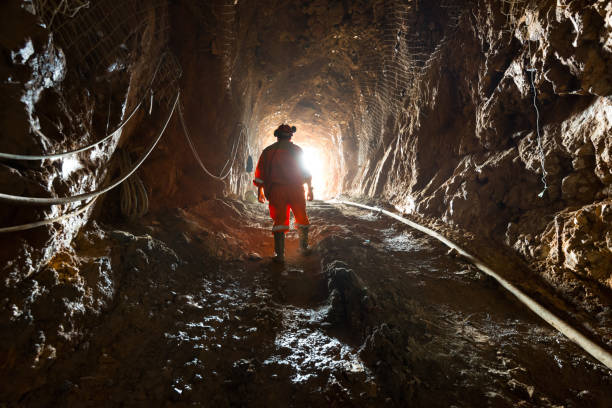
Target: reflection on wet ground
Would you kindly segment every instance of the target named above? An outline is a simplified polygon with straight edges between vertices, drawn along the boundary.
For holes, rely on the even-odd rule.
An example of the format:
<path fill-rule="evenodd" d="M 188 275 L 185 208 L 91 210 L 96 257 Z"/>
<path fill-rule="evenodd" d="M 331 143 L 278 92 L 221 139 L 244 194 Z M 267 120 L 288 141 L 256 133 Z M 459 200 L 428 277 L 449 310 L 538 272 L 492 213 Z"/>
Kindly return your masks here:
<path fill-rule="evenodd" d="M 250 249 L 265 256 L 259 261 L 242 256 L 219 263 L 198 261 L 196 244 L 164 241 L 179 254 L 192 254 L 170 277 L 162 262 L 146 272 L 146 284 L 129 286 L 124 282 L 116 306 L 95 331 L 87 349 L 79 350 L 65 366 L 77 365 L 78 369 L 61 371 L 53 381 L 74 384 L 51 400 L 61 406 L 141 405 L 286 407 L 331 406 L 440 406 L 528 406 L 611 407 L 612 374 L 561 335 L 541 321 L 474 268 L 447 255 L 446 248 L 434 240 L 373 213 L 318 201 L 309 206 L 315 250 L 308 258 L 297 254 L 296 236 L 288 235 L 288 263 L 279 266 L 265 257 L 271 255 L 267 216 L 261 206 L 247 206 L 249 221 Z M 26 401 L 29 406 L 42 406 L 34 392 Z"/>
<path fill-rule="evenodd" d="M 354 231 L 356 235 L 368 237 L 369 242 L 362 241 L 362 252 L 354 254 L 351 258 L 354 270 L 370 287 L 379 300 L 385 298 L 381 319 L 400 328 L 414 322 L 422 324 L 431 338 L 418 341 L 419 333 L 403 332 L 406 336 L 415 338 L 422 361 L 412 365 L 413 372 L 418 373 L 422 363 L 426 368 L 429 360 L 440 368 L 443 379 L 428 378 L 427 369 L 416 375 L 428 391 L 415 393 L 415 401 L 425 406 L 443 406 L 451 402 L 461 406 L 544 406 L 548 405 L 577 406 L 607 406 L 611 403 L 608 391 L 612 381 L 609 371 L 594 360 L 577 346 L 548 326 L 476 269 L 447 255 L 447 248 L 431 238 L 379 217 L 369 223 L 360 223 Z M 344 208 L 347 217 L 354 213 L 354 209 Z"/>

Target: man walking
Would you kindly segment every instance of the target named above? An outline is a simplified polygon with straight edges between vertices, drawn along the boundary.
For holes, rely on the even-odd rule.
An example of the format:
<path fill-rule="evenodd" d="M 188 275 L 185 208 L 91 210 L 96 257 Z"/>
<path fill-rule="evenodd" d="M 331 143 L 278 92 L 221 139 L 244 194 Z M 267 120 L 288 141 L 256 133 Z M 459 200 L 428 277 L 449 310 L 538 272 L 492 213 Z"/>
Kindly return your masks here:
<path fill-rule="evenodd" d="M 270 215 L 274 222 L 272 229 L 274 235 L 275 257 L 276 262 L 284 262 L 284 243 L 285 233 L 289 230 L 290 210 L 294 213 L 295 223 L 299 233 L 300 251 L 305 254 L 309 253 L 308 238 L 309 221 L 306 211 L 306 204 L 304 194 L 304 183 L 309 187 L 307 197 L 309 201 L 313 201 L 313 194 L 311 182 L 312 177 L 304 166 L 302 149 L 290 140 L 296 131 L 296 127 L 282 124 L 274 132 L 277 142 L 265 148 L 260 157 L 256 169 L 254 183 L 258 188 L 258 200 L 263 203 L 266 197 L 269 201 L 269 207 Z"/>

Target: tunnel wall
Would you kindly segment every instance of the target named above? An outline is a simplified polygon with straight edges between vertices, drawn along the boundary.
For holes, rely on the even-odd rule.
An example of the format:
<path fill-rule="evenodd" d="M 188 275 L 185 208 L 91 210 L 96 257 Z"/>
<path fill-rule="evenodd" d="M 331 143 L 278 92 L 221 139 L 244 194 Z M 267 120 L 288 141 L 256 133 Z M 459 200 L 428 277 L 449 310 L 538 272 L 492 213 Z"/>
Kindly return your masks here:
<path fill-rule="evenodd" d="M 106 142 L 84 152 L 62 158 L 30 161 L 3 159 L 0 165 L 1 193 L 29 197 L 66 197 L 95 191 L 119 176 L 118 148 L 127 149 L 135 162 L 165 119 L 175 86 L 172 59 L 161 59 L 167 40 L 168 17 L 164 2 L 152 0 L 140 2 L 89 2 L 83 7 L 84 2 L 38 2 L 6 1 L 0 6 L 2 19 L 0 40 L 4 58 L 0 63 L 2 83 L 0 152 L 22 155 L 46 155 L 74 150 L 113 134 Z M 112 304 L 116 288 L 105 251 L 80 258 L 74 254 L 74 241 L 84 225 L 96 214 L 111 212 L 119 216 L 119 191 L 109 197 L 100 197 L 83 213 L 35 228 L 0 235 L 2 275 L 0 291 L 2 299 L 0 353 L 2 375 L 12 381 L 4 381 L 0 391 L 4 401 L 15 401 L 22 395 L 46 382 L 45 373 L 57 358 L 80 342 L 89 324 Z M 4 200 L 0 205 L 0 222 L 3 227 L 32 223 L 72 212 L 83 207 L 83 202 L 60 205 L 25 205 Z M 141 99 L 147 100 L 124 127 L 113 133 L 114 129 L 128 117 Z"/>
<path fill-rule="evenodd" d="M 349 187 L 353 192 L 389 201 L 405 212 L 442 219 L 512 248 L 558 287 L 570 291 L 585 280 L 612 289 L 611 192 L 612 91 L 611 52 L 612 8 L 606 1 L 538 2 L 479 1 L 462 4 L 450 20 L 447 7 L 410 9 L 408 15 L 419 24 L 408 27 L 414 37 L 407 35 L 405 25 L 393 24 L 396 35 L 383 60 L 390 79 L 377 87 L 373 104 L 379 115 L 370 121 L 365 137 L 358 138 L 359 168 Z M 415 53 L 400 54 L 402 49 L 412 47 L 419 46 L 426 60 L 415 73 L 406 67 Z M 404 92 L 401 76 L 411 78 L 410 88 Z M 358 112 L 356 118 L 367 121 L 368 113 Z M 398 112 L 393 93 L 400 91 Z M 542 167 L 545 171 L 546 189 L 542 180 Z M 535 107 L 532 85 L 536 91 Z"/>
<path fill-rule="evenodd" d="M 157 147 L 137 173 L 149 198 L 150 213 L 190 205 L 212 197 L 244 192 L 248 178 L 243 170 L 248 150 L 251 107 L 247 107 L 249 89 L 246 69 L 239 85 L 231 84 L 239 54 L 235 2 L 222 1 L 199 3 L 191 8 L 156 0 L 115 2 L 106 0 L 54 2 L 12 0 L 1 4 L 2 84 L 0 152 L 40 156 L 73 150 L 101 139 L 130 115 L 142 100 L 133 117 L 105 143 L 91 150 L 58 160 L 25 161 L 4 159 L 0 165 L 0 185 L 3 194 L 36 197 L 65 197 L 94 191 L 125 174 L 123 151 L 134 165 L 161 131 L 172 110 L 178 90 L 182 91 L 180 103 L 198 155 L 211 172 L 228 174 L 222 182 L 206 175 L 190 152 L 176 111 Z M 32 229 L 0 234 L 2 275 L 2 332 L 0 336 L 1 374 L 14 379 L 0 387 L 3 400 L 16 401 L 32 389 L 43 386 L 50 379 L 45 376 L 51 366 L 81 343 L 87 331 L 114 303 L 122 278 L 110 265 L 126 261 L 112 258 L 102 242 L 108 237 L 96 222 L 113 223 L 134 220 L 123 213 L 125 190 L 121 186 L 100 197 L 84 213 Z M 43 220 L 80 209 L 83 204 L 33 206 L 4 201 L 0 203 L 0 226 L 12 226 Z M 133 271 L 142 266 L 126 265 Z M 81 229 L 89 221 L 87 232 Z"/>
<path fill-rule="evenodd" d="M 151 85 L 159 93 L 156 102 L 166 104 L 162 82 L 167 79 L 160 71 L 154 84 L 150 84 L 164 45 L 167 22 L 159 2 L 123 3 L 119 6 L 100 1 L 86 10 L 67 5 L 62 9 L 42 6 L 40 2 L 30 3 L 11 1 L 3 3 L 3 51 L 7 58 L 2 63 L 4 96 L 2 110 L 3 132 L 0 144 L 1 152 L 25 155 L 46 155 L 74 150 L 99 140 L 109 133 L 129 115 Z M 142 110 L 137 112 L 133 119 L 104 143 L 84 152 L 60 159 L 34 160 L 3 160 L 1 167 L 2 193 L 30 197 L 67 197 L 96 190 L 117 174 L 117 162 L 110 159 L 117 146 L 125 144 L 135 129 L 134 122 L 147 122 Z M 1 258 L 6 285 L 10 286 L 29 276 L 51 259 L 58 250 L 68 245 L 92 213 L 88 209 L 84 214 L 26 231 L 0 235 L 3 247 Z M 3 226 L 19 225 L 54 217 L 81 208 L 84 202 L 61 205 L 33 206 L 3 200 L 1 220 Z M 113 24 L 99 18 L 100 14 L 119 19 Z M 77 10 L 80 18 L 70 17 Z M 149 141 L 140 140 L 140 147 Z"/>

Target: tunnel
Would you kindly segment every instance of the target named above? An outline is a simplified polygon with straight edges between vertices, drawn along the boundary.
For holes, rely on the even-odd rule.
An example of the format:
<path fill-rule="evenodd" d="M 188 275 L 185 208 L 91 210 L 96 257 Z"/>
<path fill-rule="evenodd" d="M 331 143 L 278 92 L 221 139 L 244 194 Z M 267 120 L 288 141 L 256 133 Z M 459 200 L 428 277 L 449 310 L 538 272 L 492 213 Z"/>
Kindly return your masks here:
<path fill-rule="evenodd" d="M 604 0 L 7 0 L 0 3 L 0 77 L 0 264 L 1 268 L 0 407 L 202 406 L 207 407 L 612 407 L 612 3 Z M 304 200 L 308 227 L 292 209 L 286 234 L 269 214 L 276 196 L 260 196 L 256 174 L 267 146 L 278 146 L 275 131 L 283 124 L 296 127 L 288 144 L 299 147 L 303 172 L 312 176 L 313 201 Z M 278 239 L 282 238 L 284 258 L 279 260 Z"/>

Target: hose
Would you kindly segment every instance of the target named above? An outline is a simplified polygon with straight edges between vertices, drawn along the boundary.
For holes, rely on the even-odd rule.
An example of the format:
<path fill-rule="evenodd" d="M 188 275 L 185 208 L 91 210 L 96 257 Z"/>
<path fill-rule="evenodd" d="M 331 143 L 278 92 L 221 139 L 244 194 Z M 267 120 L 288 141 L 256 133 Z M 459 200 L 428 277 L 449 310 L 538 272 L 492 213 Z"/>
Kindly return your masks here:
<path fill-rule="evenodd" d="M 233 155 L 231 163 L 228 169 L 227 165 L 229 162 L 229 158 L 224 166 L 219 176 L 213 174 L 206 168 L 198 154 L 194 144 L 191 138 L 187 127 L 185 121 L 181 105 L 180 103 L 178 107 L 180 121 L 182 126 L 183 132 L 186 139 L 194 157 L 200 166 L 207 175 L 217 180 L 221 181 L 228 177 L 230 173 L 236 158 L 238 150 L 238 146 L 242 138 L 244 130 L 244 126 L 242 126 L 240 135 L 237 141 L 232 149 L 231 155 Z M 227 171 L 224 175 L 223 173 L 227 168 Z"/>
<path fill-rule="evenodd" d="M 160 67 L 164 59 L 166 54 L 163 54 L 159 61 L 155 70 L 149 86 L 139 101 L 126 118 L 119 123 L 114 129 L 103 138 L 86 146 L 70 151 L 59 153 L 44 155 L 29 155 L 13 154 L 0 152 L 0 159 L 21 160 L 33 161 L 37 160 L 56 159 L 79 153 L 90 149 L 107 141 L 114 136 L 116 132 L 120 130 L 127 124 L 142 105 L 151 90 Z M 47 138 L 40 130 L 33 128 L 34 132 L 43 138 Z"/>
<path fill-rule="evenodd" d="M 50 224 L 78 215 L 88 210 L 93 204 L 96 201 L 97 197 L 94 197 L 92 200 L 83 206 L 71 212 L 55 217 L 35 222 L 8 227 L 0 227 L 0 233 L 14 232 L 19 231 L 27 230 Z"/>
<path fill-rule="evenodd" d="M 121 213 L 128 218 L 141 217 L 148 212 L 149 202 L 147 192 L 143 182 L 136 172 L 126 180 L 121 186 L 120 201 Z M 129 154 L 127 151 L 122 149 L 120 152 L 120 173 L 126 173 L 131 165 Z"/>
<path fill-rule="evenodd" d="M 348 201 L 340 200 L 340 203 L 382 213 L 437 239 L 450 248 L 454 249 L 466 259 L 472 263 L 480 270 L 493 278 L 503 287 L 511 293 L 521 302 L 545 321 L 552 326 L 569 339 L 580 346 L 588 353 L 607 367 L 612 371 L 612 353 L 590 340 L 577 330 L 529 297 L 519 289 L 503 278 L 478 259 L 470 254 L 442 235 L 428 228 L 383 209 L 369 206 Z"/>
<path fill-rule="evenodd" d="M 0 200 L 10 201 L 25 204 L 41 205 L 58 204 L 62 204 L 84 200 L 96 197 L 107 192 L 116 187 L 131 176 L 143 163 L 154 149 L 164 133 L 174 113 L 180 97 L 180 91 L 178 91 L 171 111 L 162 129 L 159 134 L 151 144 L 145 153 L 129 171 L 108 186 L 89 193 L 85 193 L 69 197 L 55 197 L 51 198 L 45 197 L 31 197 L 17 196 L 8 194 L 0 193 Z"/>

